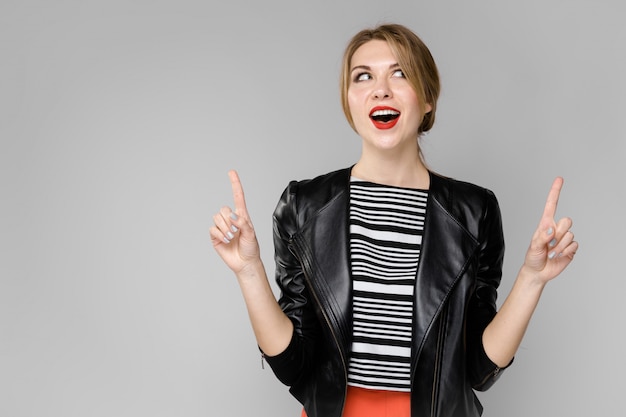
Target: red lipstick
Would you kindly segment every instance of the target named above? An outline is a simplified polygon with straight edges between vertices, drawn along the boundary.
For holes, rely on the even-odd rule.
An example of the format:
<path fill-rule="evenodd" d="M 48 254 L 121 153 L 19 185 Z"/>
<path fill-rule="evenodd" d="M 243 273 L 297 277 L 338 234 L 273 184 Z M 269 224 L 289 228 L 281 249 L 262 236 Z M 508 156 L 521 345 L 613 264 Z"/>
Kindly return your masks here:
<path fill-rule="evenodd" d="M 398 121 L 400 116 L 400 111 L 394 108 L 387 106 L 377 106 L 372 108 L 369 114 L 370 119 L 376 128 L 381 129 L 389 129 L 394 127 Z"/>

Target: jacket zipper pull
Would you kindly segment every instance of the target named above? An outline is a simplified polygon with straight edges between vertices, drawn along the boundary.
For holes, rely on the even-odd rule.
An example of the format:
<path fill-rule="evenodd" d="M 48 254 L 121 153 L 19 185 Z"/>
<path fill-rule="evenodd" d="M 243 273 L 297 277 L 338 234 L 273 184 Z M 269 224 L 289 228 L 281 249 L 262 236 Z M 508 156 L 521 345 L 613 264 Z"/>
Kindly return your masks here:
<path fill-rule="evenodd" d="M 264 366 L 264 354 L 261 354 L 261 368 L 264 369 L 265 369 Z"/>

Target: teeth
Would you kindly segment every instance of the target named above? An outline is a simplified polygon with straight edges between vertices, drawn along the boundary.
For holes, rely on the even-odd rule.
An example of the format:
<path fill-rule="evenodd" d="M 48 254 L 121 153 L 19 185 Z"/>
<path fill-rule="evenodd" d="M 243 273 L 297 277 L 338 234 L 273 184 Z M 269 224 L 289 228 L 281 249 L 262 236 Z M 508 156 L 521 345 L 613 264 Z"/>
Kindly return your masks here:
<path fill-rule="evenodd" d="M 383 109 L 385 110 L 377 110 L 371 114 L 372 117 L 383 116 L 393 116 L 401 114 L 397 111 L 392 110 L 388 109 Z"/>

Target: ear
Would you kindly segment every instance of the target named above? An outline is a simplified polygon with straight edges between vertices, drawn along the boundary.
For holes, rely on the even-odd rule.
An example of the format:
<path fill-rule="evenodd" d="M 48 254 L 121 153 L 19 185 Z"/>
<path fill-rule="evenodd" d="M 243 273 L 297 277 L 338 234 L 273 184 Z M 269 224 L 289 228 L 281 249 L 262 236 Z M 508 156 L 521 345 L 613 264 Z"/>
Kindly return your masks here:
<path fill-rule="evenodd" d="M 431 112 L 432 110 L 432 105 L 429 103 L 425 103 L 427 104 L 423 107 L 425 107 L 425 112 L 423 113 L 427 114 Z"/>

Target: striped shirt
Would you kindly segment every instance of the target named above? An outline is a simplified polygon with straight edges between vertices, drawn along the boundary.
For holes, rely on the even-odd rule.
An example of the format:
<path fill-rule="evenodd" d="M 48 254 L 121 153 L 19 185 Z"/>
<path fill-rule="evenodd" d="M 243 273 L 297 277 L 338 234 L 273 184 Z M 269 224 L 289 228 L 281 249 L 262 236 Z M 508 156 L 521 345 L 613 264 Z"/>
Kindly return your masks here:
<path fill-rule="evenodd" d="M 353 342 L 348 374 L 348 381 L 350 385 L 368 388 L 410 392 L 410 365 L 413 307 L 415 280 L 421 247 L 428 191 L 375 184 L 352 178 L 350 189 L 350 248 L 353 283 Z"/>

